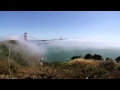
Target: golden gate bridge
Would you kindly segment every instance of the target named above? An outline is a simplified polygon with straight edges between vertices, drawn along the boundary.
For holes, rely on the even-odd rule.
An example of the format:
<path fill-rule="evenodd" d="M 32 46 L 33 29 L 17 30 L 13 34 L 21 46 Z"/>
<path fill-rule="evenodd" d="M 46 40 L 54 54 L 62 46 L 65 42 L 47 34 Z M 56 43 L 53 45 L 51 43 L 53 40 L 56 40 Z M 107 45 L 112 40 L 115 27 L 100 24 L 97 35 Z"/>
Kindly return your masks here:
<path fill-rule="evenodd" d="M 20 36 L 20 37 L 24 38 L 25 41 L 36 42 L 37 42 L 37 45 L 46 44 L 50 43 L 51 41 L 62 40 L 66 40 L 61 38 L 63 37 L 61 37 L 58 39 L 46 40 L 42 40 L 38 39 L 35 37 L 31 35 L 26 32 L 27 33 L 23 33 L 25 34 Z M 43 57 L 39 58 L 39 61 L 42 66 L 43 64 L 43 62 L 46 58 L 42 56 Z M 37 58 L 35 56 L 34 59 L 35 60 L 37 61 Z"/>
<path fill-rule="evenodd" d="M 68 38 L 62 39 L 62 37 L 61 37 L 58 39 L 45 40 L 41 40 L 31 35 L 26 32 L 19 37 L 22 37 L 25 41 L 36 42 L 37 42 L 38 45 L 45 44 L 47 44 L 53 41 L 64 40 L 66 40 Z"/>

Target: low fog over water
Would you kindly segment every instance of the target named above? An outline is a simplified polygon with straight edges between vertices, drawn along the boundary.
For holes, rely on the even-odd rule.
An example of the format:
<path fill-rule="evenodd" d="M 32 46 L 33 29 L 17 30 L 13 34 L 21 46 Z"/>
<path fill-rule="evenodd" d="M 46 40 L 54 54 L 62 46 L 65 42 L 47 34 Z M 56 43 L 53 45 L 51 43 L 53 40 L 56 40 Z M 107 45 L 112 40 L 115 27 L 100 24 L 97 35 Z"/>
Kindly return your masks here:
<path fill-rule="evenodd" d="M 11 35 L 7 36 L 3 37 L 2 36 L 1 41 L 6 40 L 18 40 L 18 42 L 21 42 L 16 46 L 23 48 L 24 52 L 26 52 L 24 51 L 30 52 L 26 54 L 29 55 L 27 54 L 32 55 L 36 54 L 38 57 L 44 56 L 46 59 L 45 61 L 50 62 L 56 62 L 54 61 L 59 62 L 66 61 L 71 59 L 71 57 L 76 56 L 80 56 L 80 55 L 84 57 L 87 53 L 89 53 L 93 55 L 95 54 L 99 54 L 105 59 L 107 57 L 113 58 L 114 59 L 119 56 L 120 56 L 120 44 L 119 42 L 111 41 L 95 41 L 91 40 L 75 39 L 68 39 L 62 40 L 40 41 L 25 41 L 25 40 L 21 38 L 16 35 Z M 18 47 L 11 47 L 15 50 L 18 51 L 17 48 Z M 25 46 L 20 45 L 21 43 L 27 46 L 27 48 L 23 47 Z"/>

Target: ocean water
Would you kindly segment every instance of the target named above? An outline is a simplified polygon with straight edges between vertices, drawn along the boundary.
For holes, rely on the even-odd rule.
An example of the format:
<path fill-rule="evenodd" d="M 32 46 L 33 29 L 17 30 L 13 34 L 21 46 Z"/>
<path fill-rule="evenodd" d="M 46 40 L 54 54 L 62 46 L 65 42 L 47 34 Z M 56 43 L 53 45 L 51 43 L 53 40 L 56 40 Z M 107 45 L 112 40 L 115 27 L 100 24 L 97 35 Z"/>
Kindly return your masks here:
<path fill-rule="evenodd" d="M 97 54 L 101 55 L 104 59 L 108 57 L 111 58 L 115 59 L 116 58 L 119 56 L 120 56 L 120 42 L 116 41 L 118 42 L 112 41 L 105 41 L 101 40 L 100 42 L 100 40 L 96 41 L 88 40 L 78 39 L 74 39 L 58 40 L 55 39 L 51 40 L 40 40 L 32 41 L 32 43 L 37 44 L 35 45 L 29 44 L 28 44 L 25 42 L 27 45 L 31 45 L 31 47 L 30 48 L 32 47 L 34 49 L 38 52 L 36 45 L 39 47 L 40 54 L 46 58 L 46 60 L 44 61 L 51 62 L 62 62 L 70 60 L 73 56 L 80 56 L 80 54 L 83 58 L 87 53 L 93 54 L 91 55 Z M 11 39 L 10 38 L 12 39 L 17 37 L 16 36 L 12 36 L 7 38 Z M 19 41 L 24 40 L 20 38 Z M 30 49 L 31 54 L 32 52 L 32 50 Z"/>
<path fill-rule="evenodd" d="M 105 60 L 107 57 L 115 59 L 116 58 L 119 56 L 120 56 L 120 48 L 119 48 L 117 43 L 116 45 L 118 46 L 113 46 L 113 44 L 108 43 L 108 44 L 89 42 L 78 42 L 77 40 L 77 42 L 59 41 L 60 42 L 56 41 L 55 42 L 51 42 L 46 44 L 40 45 L 38 46 L 42 47 L 40 46 L 44 47 L 45 50 L 44 55 L 44 57 L 47 59 L 44 61 L 49 62 L 62 62 L 66 61 L 71 60 L 71 58 L 74 56 L 80 56 L 80 54 L 83 58 L 87 53 L 90 53 L 92 55 L 97 54 L 101 55 Z"/>
<path fill-rule="evenodd" d="M 51 48 L 53 47 L 49 48 L 46 54 L 45 55 L 46 61 L 49 62 L 62 62 L 67 61 L 71 59 L 71 57 L 75 56 L 79 56 L 82 55 L 83 57 L 88 53 L 90 53 L 92 55 L 97 54 L 101 55 L 104 59 L 107 57 L 115 59 L 116 58 L 119 56 L 120 56 L 120 48 L 118 52 L 118 50 L 109 49 L 105 50 L 106 49 L 96 50 L 87 50 L 89 49 L 83 50 L 78 50 L 74 49 L 69 51 L 65 51 L 64 49 L 58 48 Z"/>

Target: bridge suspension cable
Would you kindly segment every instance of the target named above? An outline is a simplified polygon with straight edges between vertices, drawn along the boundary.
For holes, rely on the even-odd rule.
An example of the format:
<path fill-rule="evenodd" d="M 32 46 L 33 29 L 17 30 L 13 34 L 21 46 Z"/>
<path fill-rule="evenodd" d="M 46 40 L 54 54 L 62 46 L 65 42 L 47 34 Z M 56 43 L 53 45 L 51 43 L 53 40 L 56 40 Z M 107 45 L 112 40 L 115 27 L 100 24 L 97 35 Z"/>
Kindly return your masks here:
<path fill-rule="evenodd" d="M 41 40 L 29 34 L 28 35 L 36 40 Z"/>

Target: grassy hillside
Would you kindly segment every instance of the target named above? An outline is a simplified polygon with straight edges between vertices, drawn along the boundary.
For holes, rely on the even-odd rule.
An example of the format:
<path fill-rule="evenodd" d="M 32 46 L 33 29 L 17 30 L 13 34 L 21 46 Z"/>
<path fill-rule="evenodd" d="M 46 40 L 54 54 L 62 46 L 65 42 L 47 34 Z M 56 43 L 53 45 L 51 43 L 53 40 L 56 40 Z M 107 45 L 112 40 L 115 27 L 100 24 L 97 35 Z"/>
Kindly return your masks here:
<path fill-rule="evenodd" d="M 14 61 L 23 66 L 36 66 L 34 65 L 38 64 L 38 59 L 37 61 L 38 57 L 37 56 L 33 54 L 33 56 L 30 51 L 26 51 L 29 49 L 27 49 L 28 47 L 24 44 L 14 40 L 8 40 L 6 41 L 0 42 L 0 58 L 3 59 L 7 59 L 9 55 L 9 50 L 10 52 L 10 60 Z M 33 50 L 32 51 L 33 53 Z"/>
<path fill-rule="evenodd" d="M 66 63 L 70 63 L 68 64 L 80 63 L 89 64 L 95 66 L 99 66 L 99 64 L 103 61 L 99 60 L 88 60 L 83 58 L 79 58 L 77 59 L 71 60 Z"/>
<path fill-rule="evenodd" d="M 21 51 L 17 51 L 15 52 L 12 48 L 10 53 L 11 55 L 9 60 L 8 62 L 9 48 L 9 47 L 10 42 L 12 46 L 10 47 L 14 47 L 16 48 L 18 43 L 15 41 L 7 41 L 3 42 L 0 42 L 0 79 L 37 79 L 119 79 L 120 77 L 120 63 L 117 63 L 110 60 L 111 61 L 93 60 L 89 60 L 82 58 L 75 59 L 73 60 L 69 60 L 65 62 L 51 62 L 53 63 L 44 62 L 42 66 L 39 64 L 34 65 L 29 63 L 30 61 L 32 64 L 32 60 L 34 63 L 34 59 L 33 56 L 29 56 L 29 58 L 26 54 L 26 57 L 22 55 L 24 53 L 24 49 L 19 47 L 19 50 Z"/>
<path fill-rule="evenodd" d="M 41 65 L 25 67 L 20 65 L 19 64 L 14 62 L 10 62 L 10 72 L 9 69 L 9 65 L 7 61 L 1 60 L 0 63 L 0 78 L 5 79 L 11 79 L 9 78 L 17 79 L 119 79 L 120 77 L 120 64 L 117 64 L 113 62 L 109 61 L 96 62 L 96 60 L 94 64 L 92 63 L 95 61 L 86 61 L 88 60 L 76 62 L 76 60 L 73 60 L 71 64 L 71 61 L 65 62 L 60 62 L 62 63 L 57 62 L 49 63 L 45 62 L 42 67 Z"/>

